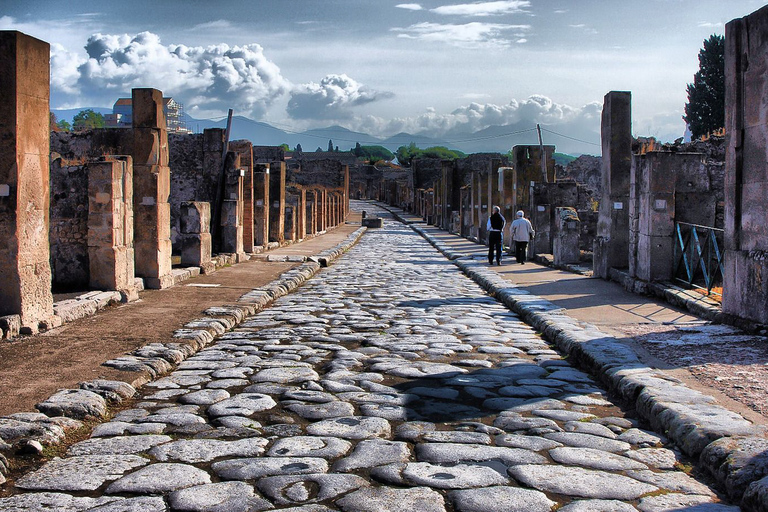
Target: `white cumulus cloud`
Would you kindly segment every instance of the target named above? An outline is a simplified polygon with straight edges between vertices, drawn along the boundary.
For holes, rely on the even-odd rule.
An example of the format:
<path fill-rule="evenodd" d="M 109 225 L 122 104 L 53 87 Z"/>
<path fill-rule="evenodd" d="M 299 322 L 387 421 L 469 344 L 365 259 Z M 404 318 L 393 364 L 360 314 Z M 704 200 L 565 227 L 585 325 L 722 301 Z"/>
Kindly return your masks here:
<path fill-rule="evenodd" d="M 392 93 L 376 91 L 369 88 L 344 74 L 329 74 L 318 83 L 312 82 L 295 87 L 290 93 L 291 97 L 288 103 L 287 112 L 293 119 L 345 119 L 353 116 L 352 108 L 361 105 L 391 97 Z"/>
<path fill-rule="evenodd" d="M 526 0 L 500 0 L 496 1 L 479 2 L 439 6 L 429 11 L 443 15 L 478 16 L 491 16 L 511 14 L 525 12 L 525 8 L 530 7 L 530 1 Z"/>
<path fill-rule="evenodd" d="M 72 102 L 79 98 L 87 99 L 89 104 L 109 105 L 121 95 L 129 95 L 133 87 L 154 87 L 192 107 L 191 113 L 200 117 L 204 115 L 218 115 L 231 108 L 240 114 L 256 118 L 262 117 L 269 106 L 290 89 L 290 82 L 283 77 L 278 66 L 266 58 L 261 45 L 253 44 L 232 47 L 222 44 L 200 47 L 190 47 L 183 45 L 164 45 L 156 34 L 144 32 L 134 35 L 93 34 L 85 45 L 87 59 L 74 66 L 74 56 L 63 51 L 54 52 L 52 59 L 52 85 Z"/>
<path fill-rule="evenodd" d="M 419 10 L 423 10 L 423 8 L 420 4 L 416 3 L 406 3 L 402 4 L 399 4 L 394 7 L 399 8 L 403 9 L 417 11 Z"/>
<path fill-rule="evenodd" d="M 430 42 L 440 42 L 462 47 L 475 48 L 491 46 L 507 46 L 511 41 L 510 37 L 516 35 L 507 33 L 530 30 L 531 25 L 523 25 L 497 24 L 473 22 L 462 24 L 442 24 L 427 22 L 423 22 L 404 28 L 394 28 L 390 30 L 399 33 L 397 37 L 413 39 Z"/>
<path fill-rule="evenodd" d="M 356 120 L 357 124 L 349 128 L 383 135 L 390 135 L 401 132 L 434 136 L 448 136 L 452 133 L 473 133 L 494 126 L 521 125 L 534 128 L 536 124 L 581 127 L 587 130 L 599 129 L 602 103 L 595 101 L 579 107 L 558 103 L 543 95 L 533 95 L 522 101 L 512 99 L 509 103 L 501 105 L 475 102 L 460 107 L 449 113 L 440 113 L 431 108 L 421 115 L 397 118 L 387 120 L 370 116 Z"/>

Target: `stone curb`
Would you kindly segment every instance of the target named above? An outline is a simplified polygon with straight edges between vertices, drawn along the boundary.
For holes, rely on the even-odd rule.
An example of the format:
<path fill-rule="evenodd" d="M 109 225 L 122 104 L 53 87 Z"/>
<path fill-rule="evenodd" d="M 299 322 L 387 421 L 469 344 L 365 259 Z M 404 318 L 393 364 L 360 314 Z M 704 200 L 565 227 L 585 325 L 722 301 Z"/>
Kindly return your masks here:
<path fill-rule="evenodd" d="M 451 260 L 468 276 L 553 343 L 577 365 L 587 370 L 605 384 L 609 390 L 634 406 L 638 414 L 656 430 L 673 440 L 685 454 L 698 459 L 698 464 L 714 477 L 732 500 L 748 511 L 768 511 L 768 440 L 764 427 L 753 424 L 736 413 L 716 404 L 713 397 L 691 389 L 678 380 L 642 363 L 634 351 L 592 325 L 580 322 L 566 315 L 563 309 L 544 299 L 514 286 L 485 264 L 468 259 L 434 238 L 420 226 L 410 223 L 410 227 Z M 390 211 L 400 221 L 399 214 Z"/>
<path fill-rule="evenodd" d="M 43 444 L 55 444 L 63 440 L 67 430 L 83 427 L 82 419 L 89 417 L 101 418 L 106 414 L 109 403 L 117 403 L 136 394 L 136 388 L 169 371 L 190 356 L 213 342 L 215 337 L 237 326 L 248 317 L 267 307 L 272 301 L 293 291 L 320 271 L 322 267 L 328 266 L 355 244 L 368 229 L 362 226 L 352 233 L 342 242 L 309 258 L 304 263 L 285 272 L 272 282 L 244 294 L 233 304 L 211 307 L 203 312 L 206 316 L 193 320 L 174 332 L 173 336 L 178 342 L 149 344 L 103 364 L 117 369 L 142 373 L 132 382 L 97 380 L 80 383 L 80 389 L 61 389 L 35 407 L 41 412 L 16 413 L 0 418 L 0 484 L 4 483 L 7 472 L 7 461 L 3 453 L 13 452 L 20 453 L 41 452 Z"/>

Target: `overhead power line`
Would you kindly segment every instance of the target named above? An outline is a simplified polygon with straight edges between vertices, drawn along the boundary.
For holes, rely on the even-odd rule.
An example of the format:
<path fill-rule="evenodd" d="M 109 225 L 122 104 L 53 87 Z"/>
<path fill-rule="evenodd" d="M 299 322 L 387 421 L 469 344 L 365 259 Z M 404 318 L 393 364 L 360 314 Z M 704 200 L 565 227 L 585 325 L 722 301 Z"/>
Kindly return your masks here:
<path fill-rule="evenodd" d="M 591 145 L 601 147 L 601 144 L 598 144 L 593 142 L 587 141 L 562 134 L 553 131 L 546 128 L 542 127 L 542 130 L 555 135 L 571 140 Z"/>

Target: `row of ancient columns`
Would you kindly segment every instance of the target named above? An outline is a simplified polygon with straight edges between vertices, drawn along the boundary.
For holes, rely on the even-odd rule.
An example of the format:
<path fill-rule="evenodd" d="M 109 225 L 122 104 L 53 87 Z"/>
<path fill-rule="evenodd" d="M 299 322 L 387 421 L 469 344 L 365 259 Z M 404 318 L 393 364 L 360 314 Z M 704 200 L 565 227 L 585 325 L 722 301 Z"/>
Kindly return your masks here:
<path fill-rule="evenodd" d="M 50 255 L 50 174 L 49 73 L 50 45 L 15 31 L 0 32 L 0 90 L 6 91 L 0 106 L 0 135 L 5 143 L 0 147 L 0 239 L 5 240 L 0 246 L 0 330 L 4 336 L 21 332 L 31 333 L 61 324 L 61 319 L 54 315 Z M 141 277 L 146 288 L 163 288 L 173 285 L 171 231 L 169 150 L 162 93 L 155 89 L 133 89 L 133 130 L 115 132 L 113 151 L 124 153 L 87 161 L 81 171 L 87 173 L 87 227 L 88 281 L 91 288 L 120 291 L 125 301 L 137 297 L 136 276 Z M 210 270 L 214 227 L 220 238 L 219 252 L 233 253 L 239 261 L 249 252 L 304 238 L 344 222 L 349 210 L 347 171 L 342 187 L 293 187 L 286 196 L 285 163 L 254 164 L 249 142 L 245 149 L 234 144 L 233 151 L 225 152 L 222 200 L 216 216 L 208 203 L 183 202 L 181 223 L 182 261 Z"/>

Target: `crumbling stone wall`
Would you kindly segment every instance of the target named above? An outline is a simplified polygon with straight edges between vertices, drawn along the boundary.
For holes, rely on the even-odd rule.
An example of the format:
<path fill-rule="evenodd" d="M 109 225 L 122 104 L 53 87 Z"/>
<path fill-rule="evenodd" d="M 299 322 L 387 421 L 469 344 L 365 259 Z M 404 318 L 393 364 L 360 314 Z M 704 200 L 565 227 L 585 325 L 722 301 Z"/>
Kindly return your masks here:
<path fill-rule="evenodd" d="M 556 216 L 556 207 L 569 207 L 575 210 L 579 219 L 579 249 L 591 253 L 595 237 L 598 214 L 594 209 L 592 191 L 585 185 L 571 181 L 553 183 L 547 183 L 539 182 L 534 185 L 533 194 L 533 201 L 534 211 L 530 216 L 537 222 L 534 226 L 537 234 L 535 242 L 536 252 L 551 253 L 553 249 L 553 238 L 549 235 L 554 233 L 558 220 Z"/>
<path fill-rule="evenodd" d="M 344 164 L 337 160 L 329 159 L 319 159 L 317 160 L 307 160 L 300 163 L 291 161 L 291 165 L 286 168 L 286 183 L 303 186 L 344 187 Z"/>
<path fill-rule="evenodd" d="M 171 191 L 169 200 L 171 207 L 171 236 L 174 254 L 181 254 L 180 232 L 181 224 L 181 204 L 188 201 L 207 202 L 211 205 L 211 216 L 213 214 L 218 184 L 218 180 L 222 179 L 222 153 L 224 141 L 224 130 L 212 129 L 200 134 L 169 134 L 169 165 L 171 169 Z"/>
<path fill-rule="evenodd" d="M 436 158 L 414 158 L 411 165 L 413 173 L 413 184 L 415 189 L 428 189 L 433 187 L 434 183 L 442 177 L 442 159 Z"/>
<path fill-rule="evenodd" d="M 380 195 L 380 188 L 383 177 L 383 171 L 375 166 L 367 164 L 356 164 L 349 167 L 350 173 L 350 197 L 357 199 L 378 199 Z"/>
<path fill-rule="evenodd" d="M 49 237 L 51 252 L 52 286 L 54 292 L 87 290 L 89 279 L 89 265 L 87 240 L 88 230 L 88 177 L 86 165 L 65 160 L 54 154 L 51 164 L 50 223 Z"/>
<path fill-rule="evenodd" d="M 50 151 L 59 155 L 67 161 L 79 161 L 84 162 L 91 159 L 97 159 L 105 155 L 127 155 L 132 154 L 133 146 L 133 139 L 131 130 L 106 129 L 96 129 L 80 132 L 50 132 Z"/>
<path fill-rule="evenodd" d="M 594 200 L 599 202 L 602 195 L 602 158 L 598 156 L 582 155 L 575 160 L 569 163 L 565 167 L 557 166 L 557 182 L 572 181 L 582 184 L 590 191 Z"/>
<path fill-rule="evenodd" d="M 171 237 L 174 254 L 181 254 L 181 204 L 187 201 L 210 202 L 215 195 L 216 185 L 214 180 L 203 172 L 203 134 L 169 134 L 169 165 L 171 169 L 171 194 L 169 200 L 171 207 Z M 203 199 L 199 197 L 206 197 L 209 199 Z"/>
<path fill-rule="evenodd" d="M 285 152 L 280 146 L 259 146 L 253 145 L 253 158 L 254 163 L 268 163 L 276 161 L 285 161 Z"/>

